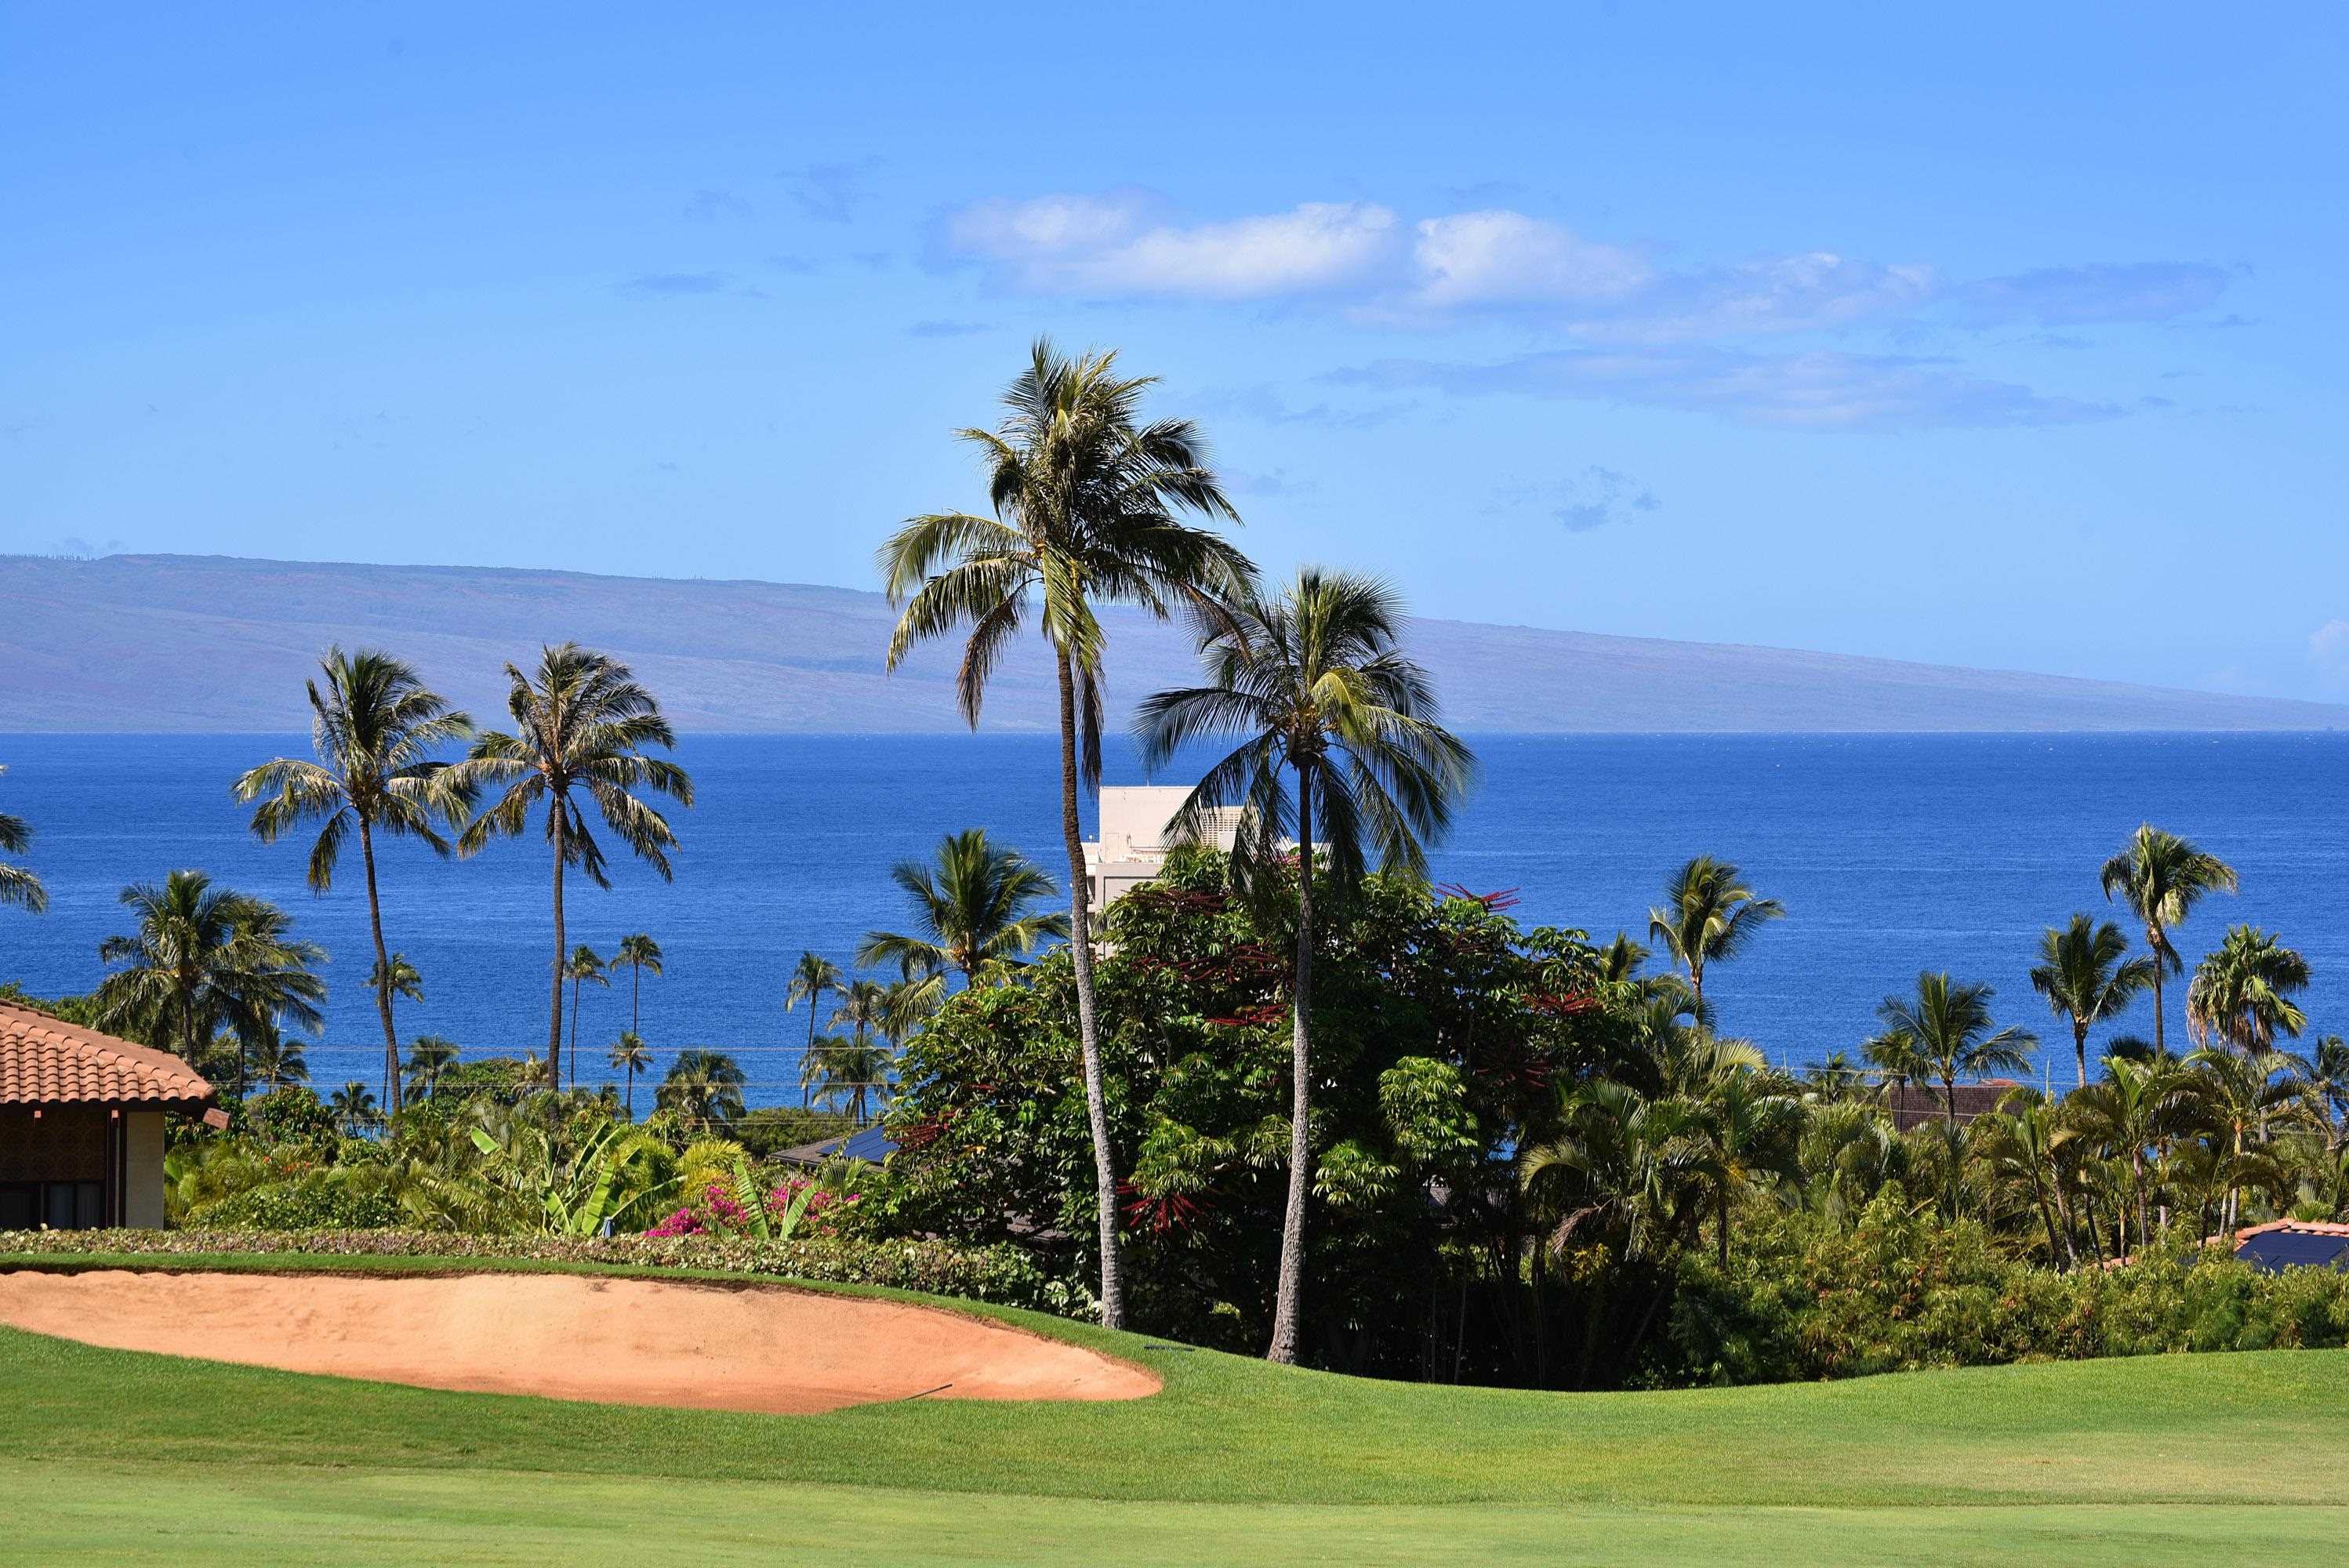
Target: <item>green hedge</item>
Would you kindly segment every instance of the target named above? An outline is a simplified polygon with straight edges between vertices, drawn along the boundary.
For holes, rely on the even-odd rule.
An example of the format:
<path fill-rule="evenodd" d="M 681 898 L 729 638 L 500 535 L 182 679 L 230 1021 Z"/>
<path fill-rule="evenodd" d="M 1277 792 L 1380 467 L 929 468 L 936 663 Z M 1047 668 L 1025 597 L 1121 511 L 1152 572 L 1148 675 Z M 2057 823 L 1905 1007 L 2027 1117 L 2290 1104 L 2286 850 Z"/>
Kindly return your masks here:
<path fill-rule="evenodd" d="M 1811 1380 L 1920 1368 L 2178 1352 L 2338 1347 L 2349 1343 L 2349 1273 L 2303 1267 L 2269 1274 L 2235 1260 L 2226 1249 L 2182 1244 L 2156 1248 L 2126 1266 L 2056 1272 L 2003 1257 L 1981 1224 L 1910 1212 L 1898 1188 L 1889 1188 L 1849 1229 L 1815 1216 L 1792 1214 L 1743 1234 L 1728 1271 L 1693 1258 L 1682 1266 L 1663 1344 L 1651 1351 L 1642 1381 L 1668 1385 Z"/>
<path fill-rule="evenodd" d="M 251 1188 L 203 1207 L 191 1222 L 212 1230 L 281 1232 L 326 1230 L 372 1230 L 397 1227 L 406 1217 L 399 1206 L 381 1192 L 359 1191 L 337 1184 L 309 1181 L 272 1183 Z"/>
<path fill-rule="evenodd" d="M 194 1229 L 169 1231 L 117 1230 L 0 1232 L 0 1255 L 133 1254 L 162 1258 L 200 1254 L 303 1254 L 325 1257 L 412 1257 L 539 1260 L 723 1271 L 814 1282 L 869 1284 L 1050 1310 L 1054 1296 L 1049 1283 L 1024 1253 L 1008 1246 L 964 1247 L 932 1240 L 871 1240 L 823 1235 L 781 1242 L 716 1236 L 587 1238 L 473 1235 L 397 1230 L 316 1230 L 261 1231 Z"/>

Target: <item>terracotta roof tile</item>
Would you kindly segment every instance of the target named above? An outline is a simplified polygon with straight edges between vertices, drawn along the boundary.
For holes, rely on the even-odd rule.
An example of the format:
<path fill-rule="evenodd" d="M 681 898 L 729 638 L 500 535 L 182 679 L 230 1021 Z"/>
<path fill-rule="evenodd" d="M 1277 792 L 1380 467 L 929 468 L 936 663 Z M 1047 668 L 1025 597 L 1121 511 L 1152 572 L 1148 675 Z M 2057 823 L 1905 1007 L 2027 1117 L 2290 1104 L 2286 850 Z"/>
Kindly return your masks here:
<path fill-rule="evenodd" d="M 122 1040 L 16 1004 L 0 1002 L 0 1105 L 40 1105 L 87 1102 L 114 1103 L 199 1104 L 212 1100 L 214 1088 L 177 1056 Z"/>

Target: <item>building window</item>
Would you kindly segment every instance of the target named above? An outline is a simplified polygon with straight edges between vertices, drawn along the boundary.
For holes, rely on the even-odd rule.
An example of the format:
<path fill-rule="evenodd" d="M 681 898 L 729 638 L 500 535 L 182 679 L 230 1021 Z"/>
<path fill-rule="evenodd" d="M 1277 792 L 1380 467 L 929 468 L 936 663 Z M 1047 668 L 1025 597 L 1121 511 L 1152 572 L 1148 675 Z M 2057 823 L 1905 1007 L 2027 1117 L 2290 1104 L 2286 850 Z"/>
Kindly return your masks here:
<path fill-rule="evenodd" d="M 104 1186 L 98 1181 L 26 1182 L 0 1185 L 0 1231 L 33 1229 L 43 1226 L 54 1230 L 95 1229 L 104 1225 Z"/>

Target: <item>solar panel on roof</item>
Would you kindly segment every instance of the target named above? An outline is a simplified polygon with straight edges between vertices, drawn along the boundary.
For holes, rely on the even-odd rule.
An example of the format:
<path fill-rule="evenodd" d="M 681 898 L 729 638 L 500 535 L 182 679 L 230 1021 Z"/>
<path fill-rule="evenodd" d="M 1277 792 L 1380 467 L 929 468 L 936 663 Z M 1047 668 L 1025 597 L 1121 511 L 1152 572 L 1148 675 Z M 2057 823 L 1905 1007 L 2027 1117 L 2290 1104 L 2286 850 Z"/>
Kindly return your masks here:
<path fill-rule="evenodd" d="M 2295 1266 L 2349 1268 L 2349 1235 L 2277 1231 L 2252 1236 L 2237 1248 L 2236 1257 L 2271 1273 Z"/>
<path fill-rule="evenodd" d="M 851 1158 L 878 1162 L 895 1150 L 896 1144 L 878 1124 L 859 1130 L 847 1140 L 844 1151 Z"/>

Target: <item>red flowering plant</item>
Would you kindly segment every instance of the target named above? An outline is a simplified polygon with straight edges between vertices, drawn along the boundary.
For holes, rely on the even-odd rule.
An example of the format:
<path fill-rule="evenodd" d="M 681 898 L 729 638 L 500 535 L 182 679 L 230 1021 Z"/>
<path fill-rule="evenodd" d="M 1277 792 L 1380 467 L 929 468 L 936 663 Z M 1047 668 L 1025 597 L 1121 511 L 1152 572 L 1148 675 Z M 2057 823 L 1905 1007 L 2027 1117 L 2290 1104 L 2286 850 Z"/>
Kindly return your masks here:
<path fill-rule="evenodd" d="M 862 1198 L 862 1192 L 832 1190 L 812 1178 L 791 1176 L 761 1193 L 746 1160 L 737 1161 L 732 1181 L 710 1181 L 695 1200 L 677 1209 L 643 1233 L 660 1238 L 696 1235 L 737 1236 L 786 1241 L 802 1233 L 829 1233 Z"/>

